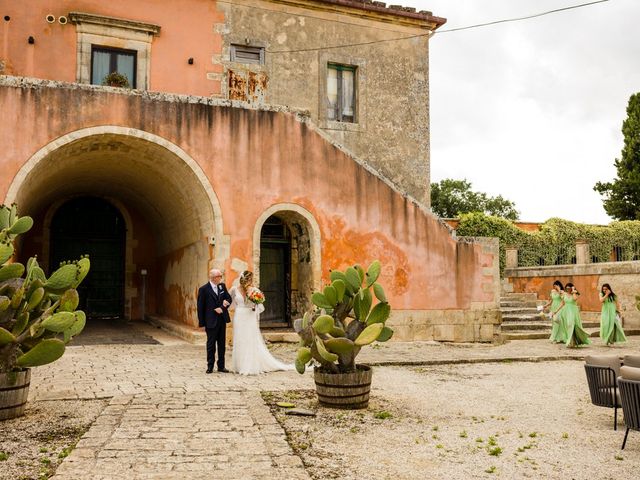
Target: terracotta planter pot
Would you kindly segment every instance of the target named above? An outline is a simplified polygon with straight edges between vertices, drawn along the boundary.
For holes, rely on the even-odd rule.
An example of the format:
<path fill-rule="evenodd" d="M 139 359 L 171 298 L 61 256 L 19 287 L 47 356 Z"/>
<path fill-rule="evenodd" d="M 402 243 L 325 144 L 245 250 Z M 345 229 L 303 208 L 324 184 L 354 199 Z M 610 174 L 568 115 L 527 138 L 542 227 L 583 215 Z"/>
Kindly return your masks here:
<path fill-rule="evenodd" d="M 320 371 L 316 368 L 314 371 L 314 376 L 319 403 L 323 406 L 342 409 L 363 409 L 368 407 L 369 398 L 372 375 L 372 369 L 367 365 L 357 365 L 357 371 L 352 373 L 325 373 Z"/>
<path fill-rule="evenodd" d="M 30 382 L 30 369 L 26 369 L 18 372 L 4 373 L 0 373 L 0 420 L 4 420 L 18 417 L 24 414 L 27 401 Z"/>

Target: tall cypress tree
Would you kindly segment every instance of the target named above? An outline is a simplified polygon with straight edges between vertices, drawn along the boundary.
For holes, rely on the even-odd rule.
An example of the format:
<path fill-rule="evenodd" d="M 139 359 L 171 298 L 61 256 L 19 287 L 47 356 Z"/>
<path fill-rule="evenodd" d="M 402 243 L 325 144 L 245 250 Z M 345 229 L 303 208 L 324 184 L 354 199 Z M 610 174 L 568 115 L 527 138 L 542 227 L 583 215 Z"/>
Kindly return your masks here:
<path fill-rule="evenodd" d="M 605 211 L 613 218 L 619 220 L 640 220 L 640 93 L 636 93 L 630 97 L 627 109 L 627 119 L 623 122 L 622 131 L 624 138 L 624 146 L 621 153 L 621 158 L 614 161 L 617 171 L 617 178 L 610 182 L 597 182 L 593 189 L 603 195 L 603 203 Z"/>

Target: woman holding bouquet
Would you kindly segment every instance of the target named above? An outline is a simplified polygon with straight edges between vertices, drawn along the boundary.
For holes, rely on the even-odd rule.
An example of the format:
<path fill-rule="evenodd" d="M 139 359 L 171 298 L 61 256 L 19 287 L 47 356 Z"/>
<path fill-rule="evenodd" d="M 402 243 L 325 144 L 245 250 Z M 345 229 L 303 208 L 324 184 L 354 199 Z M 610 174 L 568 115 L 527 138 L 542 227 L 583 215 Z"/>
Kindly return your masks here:
<path fill-rule="evenodd" d="M 558 313 L 564 305 L 562 297 L 563 289 L 562 283 L 558 279 L 553 283 L 553 287 L 550 293 L 550 300 L 544 305 L 543 310 L 548 308 L 552 319 L 552 330 L 550 340 L 555 343 L 565 343 L 567 339 L 567 334 L 563 316 Z"/>
<path fill-rule="evenodd" d="M 600 328 L 600 338 L 608 345 L 616 343 L 626 342 L 626 338 L 619 319 L 620 306 L 617 295 L 613 292 L 609 283 L 602 284 L 599 300 L 602 304 Z"/>
<path fill-rule="evenodd" d="M 264 310 L 264 296 L 261 291 L 253 286 L 253 273 L 245 270 L 240 277 L 238 286 L 234 286 L 229 292 L 232 298 L 231 308 L 236 307 L 233 319 L 233 335 L 232 368 L 236 373 L 247 375 L 279 370 L 292 370 L 294 365 L 287 365 L 279 361 L 272 356 L 267 348 L 259 328 L 259 316 Z"/>
<path fill-rule="evenodd" d="M 577 302 L 579 293 L 572 283 L 567 283 L 565 287 L 565 291 L 563 295 L 564 306 L 562 307 L 561 314 L 567 330 L 567 336 L 566 345 L 569 347 L 578 347 L 582 345 L 586 345 L 591 343 L 588 333 L 583 329 L 579 309 Z"/>

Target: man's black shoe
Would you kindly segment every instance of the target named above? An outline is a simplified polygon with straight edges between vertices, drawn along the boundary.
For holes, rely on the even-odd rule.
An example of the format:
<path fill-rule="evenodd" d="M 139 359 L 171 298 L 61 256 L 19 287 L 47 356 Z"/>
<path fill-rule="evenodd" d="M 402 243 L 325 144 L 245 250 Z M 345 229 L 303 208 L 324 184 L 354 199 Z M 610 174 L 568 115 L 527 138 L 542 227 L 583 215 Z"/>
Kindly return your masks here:
<path fill-rule="evenodd" d="M 229 370 L 225 368 L 221 369 L 218 369 L 218 372 L 223 373 L 229 373 Z"/>
<path fill-rule="evenodd" d="M 211 374 L 213 371 L 213 369 L 212 368 L 208 368 L 206 371 L 207 374 Z"/>

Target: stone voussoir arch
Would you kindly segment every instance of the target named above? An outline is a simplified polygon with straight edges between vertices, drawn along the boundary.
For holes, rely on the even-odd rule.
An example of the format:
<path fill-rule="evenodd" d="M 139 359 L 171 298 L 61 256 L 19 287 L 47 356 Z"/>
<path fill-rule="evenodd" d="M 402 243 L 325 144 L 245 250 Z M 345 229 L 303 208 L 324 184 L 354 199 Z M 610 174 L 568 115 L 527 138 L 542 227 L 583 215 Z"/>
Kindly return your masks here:
<path fill-rule="evenodd" d="M 318 223 L 312 214 L 302 206 L 294 203 L 279 203 L 271 206 L 264 211 L 257 219 L 254 227 L 252 243 L 252 256 L 254 272 L 257 282 L 259 282 L 260 266 L 260 252 L 261 234 L 262 228 L 267 219 L 275 214 L 293 212 L 306 221 L 310 237 L 312 276 L 312 281 L 314 290 L 320 290 L 322 283 L 321 240 L 321 231 Z"/>
<path fill-rule="evenodd" d="M 222 266 L 230 251 L 230 236 L 223 233 L 223 217 L 220 202 L 207 176 L 197 161 L 181 148 L 163 137 L 135 128 L 112 125 L 101 125 L 80 129 L 63 135 L 48 143 L 32 155 L 20 168 L 13 179 L 7 191 L 4 202 L 8 204 L 15 202 L 22 187 L 31 172 L 52 153 L 64 146 L 83 139 L 103 135 L 117 135 L 127 137 L 131 137 L 149 142 L 164 148 L 182 161 L 191 171 L 197 179 L 209 200 L 213 218 L 209 219 L 210 223 L 201 225 L 202 233 L 214 247 L 213 266 Z"/>

